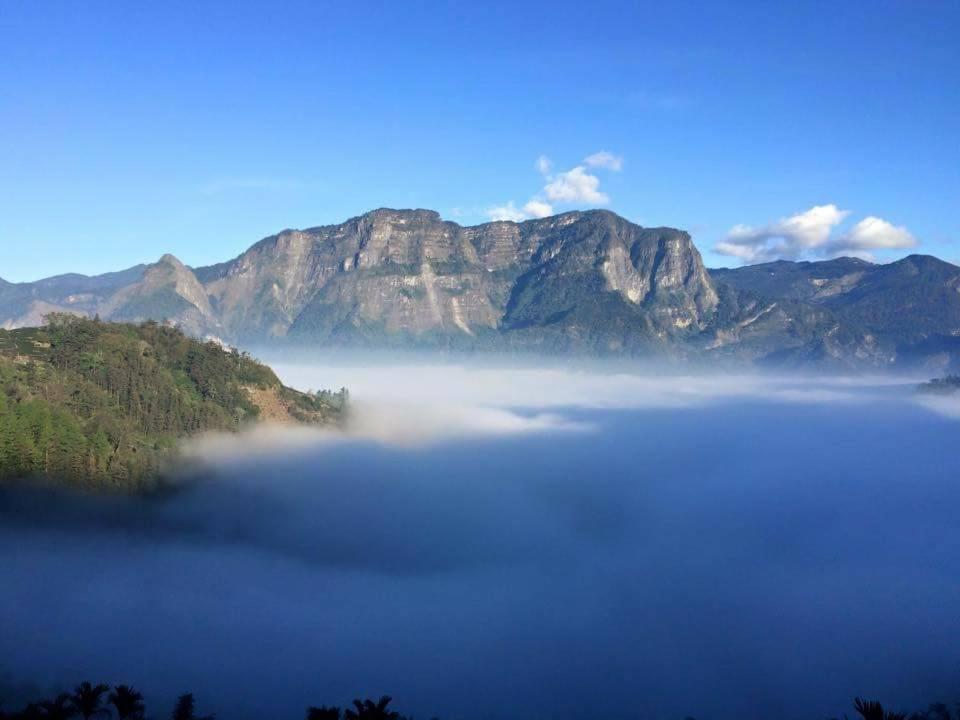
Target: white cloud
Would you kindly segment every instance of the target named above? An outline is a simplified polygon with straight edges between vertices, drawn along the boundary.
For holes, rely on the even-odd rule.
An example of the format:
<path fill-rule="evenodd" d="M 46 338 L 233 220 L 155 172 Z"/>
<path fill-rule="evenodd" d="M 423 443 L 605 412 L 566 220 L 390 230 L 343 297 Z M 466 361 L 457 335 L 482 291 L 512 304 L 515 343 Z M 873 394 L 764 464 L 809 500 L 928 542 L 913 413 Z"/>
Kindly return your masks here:
<path fill-rule="evenodd" d="M 623 159 L 622 157 L 606 151 L 601 151 L 590 155 L 584 159 L 584 163 L 590 167 L 602 168 L 614 171 L 618 171 L 622 170 L 623 164 Z"/>
<path fill-rule="evenodd" d="M 524 205 L 523 212 L 528 216 L 534 218 L 539 218 L 548 217 L 554 213 L 553 206 L 549 203 L 537 199 L 533 199 Z"/>
<path fill-rule="evenodd" d="M 577 205 L 607 205 L 610 201 L 609 196 L 600 190 L 600 178 L 588 171 L 587 167 L 616 171 L 622 170 L 623 158 L 607 151 L 599 151 L 588 156 L 583 163 L 563 172 L 553 173 L 553 162 L 545 155 L 539 155 L 534 164 L 535 168 L 543 177 L 546 183 L 544 187 L 519 209 L 512 200 L 504 205 L 489 208 L 485 213 L 492 221 L 510 221 L 519 222 L 527 219 L 547 217 L 555 213 L 555 204 L 572 206 Z"/>
<path fill-rule="evenodd" d="M 543 190 L 547 199 L 553 202 L 573 204 L 579 203 L 594 204 L 605 204 L 609 203 L 609 197 L 599 190 L 600 178 L 587 172 L 584 166 L 577 166 L 570 170 L 553 176 Z"/>
<path fill-rule="evenodd" d="M 717 253 L 736 257 L 748 262 L 763 262 L 780 258 L 795 259 L 826 244 L 833 229 L 849 215 L 849 211 L 842 210 L 832 203 L 812 208 L 761 227 L 754 227 L 742 224 L 734 226 L 728 233 L 726 238 L 714 248 Z"/>
<path fill-rule="evenodd" d="M 797 259 L 805 257 L 835 257 L 841 255 L 852 255 L 868 259 L 872 258 L 870 251 L 911 248 L 917 245 L 917 239 L 903 226 L 896 226 L 879 217 L 869 216 L 859 221 L 845 234 L 834 237 L 832 232 L 850 213 L 832 204 L 812 207 L 811 209 L 760 227 L 738 225 L 731 228 L 725 239 L 713 248 L 717 253 L 738 258 L 746 262 L 765 262 L 777 259 Z"/>
<path fill-rule="evenodd" d="M 838 253 L 845 250 L 856 251 L 864 251 L 888 249 L 903 249 L 915 247 L 917 243 L 916 239 L 904 226 L 895 226 L 887 221 L 875 216 L 869 216 L 855 224 L 847 234 L 830 243 L 830 248 Z"/>
<path fill-rule="evenodd" d="M 504 205 L 489 208 L 486 213 L 490 220 L 495 221 L 505 221 L 520 222 L 527 219 L 527 215 L 515 206 L 512 200 Z"/>

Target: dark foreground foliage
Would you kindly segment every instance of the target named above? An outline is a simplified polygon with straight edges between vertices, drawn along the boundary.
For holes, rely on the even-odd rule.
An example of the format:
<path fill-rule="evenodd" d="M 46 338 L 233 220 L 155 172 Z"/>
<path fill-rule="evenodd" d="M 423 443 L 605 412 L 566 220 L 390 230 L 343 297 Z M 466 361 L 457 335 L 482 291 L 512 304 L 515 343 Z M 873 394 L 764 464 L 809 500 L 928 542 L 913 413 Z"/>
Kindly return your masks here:
<path fill-rule="evenodd" d="M 146 720 L 148 716 L 143 694 L 130 685 L 118 685 L 113 688 L 103 684 L 93 685 L 85 680 L 71 692 L 62 692 L 51 700 L 40 700 L 30 703 L 19 711 L 5 711 L 0 704 L 0 720 L 69 720 L 75 718 L 109 720 Z M 392 697 L 382 696 L 378 699 L 354 700 L 351 707 L 344 709 L 331 706 L 311 707 L 306 710 L 306 720 L 409 720 L 406 716 L 390 708 Z M 193 694 L 187 693 L 179 697 L 171 713 L 160 717 L 169 717 L 173 720 L 215 720 L 214 715 L 199 715 L 196 710 L 196 703 Z"/>
<path fill-rule="evenodd" d="M 0 703 L 0 720 L 69 720 L 73 718 L 111 720 L 145 720 L 149 718 L 168 717 L 172 720 L 215 720 L 215 715 L 198 715 L 194 696 L 189 693 L 181 695 L 169 715 L 148 715 L 143 694 L 130 685 L 118 685 L 112 688 L 104 684 L 95 685 L 84 681 L 71 692 L 63 692 L 52 699 L 33 702 L 18 711 L 5 711 Z M 305 720 L 414 720 L 391 708 L 392 697 L 385 695 L 377 699 L 353 700 L 351 707 L 325 706 L 312 706 L 306 709 Z M 960 703 L 953 708 L 941 703 L 932 704 L 926 710 L 909 713 L 890 711 L 879 702 L 855 698 L 852 705 L 859 720 L 960 720 Z"/>
<path fill-rule="evenodd" d="M 0 331 L 0 480 L 24 477 L 38 477 L 78 484 L 134 489 L 154 479 L 179 438 L 210 430 L 235 430 L 259 417 L 261 410 L 254 400 L 253 391 L 266 391 L 297 420 L 307 422 L 336 422 L 345 407 L 346 392 L 300 393 L 282 385 L 271 369 L 245 354 L 212 342 L 202 343 L 189 338 L 175 328 L 153 322 L 136 325 L 110 323 L 64 315 L 52 315 L 45 327 Z"/>

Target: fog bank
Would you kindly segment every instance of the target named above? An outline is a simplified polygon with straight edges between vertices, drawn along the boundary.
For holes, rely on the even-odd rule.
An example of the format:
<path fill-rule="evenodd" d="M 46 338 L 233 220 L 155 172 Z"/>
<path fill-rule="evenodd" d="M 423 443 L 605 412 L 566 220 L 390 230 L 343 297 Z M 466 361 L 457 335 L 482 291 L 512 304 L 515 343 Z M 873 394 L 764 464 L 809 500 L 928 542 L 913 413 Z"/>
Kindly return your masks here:
<path fill-rule="evenodd" d="M 279 366 L 284 380 L 302 387 L 349 385 L 358 410 L 347 435 L 270 429 L 240 438 L 207 438 L 194 447 L 211 463 L 212 477 L 150 501 L 5 491 L 0 498 L 0 554 L 5 590 L 0 596 L 0 678 L 51 686 L 87 679 L 137 683 L 155 704 L 189 689 L 218 717 L 301 717 L 306 704 L 345 703 L 357 695 L 393 694 L 400 709 L 427 718 L 728 718 L 753 717 L 821 718 L 847 712 L 852 694 L 879 696 L 895 706 L 920 706 L 957 688 L 960 587 L 954 421 L 917 403 L 907 384 L 836 378 L 678 377 L 451 368 L 338 368 Z"/>

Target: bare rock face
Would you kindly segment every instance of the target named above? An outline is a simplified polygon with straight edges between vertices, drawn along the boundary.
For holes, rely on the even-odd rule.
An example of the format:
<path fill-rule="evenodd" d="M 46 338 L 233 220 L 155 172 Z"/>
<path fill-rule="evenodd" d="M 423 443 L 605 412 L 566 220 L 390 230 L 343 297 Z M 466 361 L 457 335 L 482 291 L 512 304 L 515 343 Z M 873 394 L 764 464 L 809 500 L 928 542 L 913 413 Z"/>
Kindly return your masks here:
<path fill-rule="evenodd" d="M 381 209 L 338 225 L 284 232 L 262 241 L 234 260 L 219 267 L 198 269 L 228 336 L 250 341 L 289 336 L 306 341 L 355 340 L 374 342 L 398 336 L 433 343 L 470 343 L 472 338 L 514 331 L 508 344 L 541 344 L 534 328 L 550 326 L 550 335 L 565 334 L 556 325 L 558 316 L 597 302 L 597 292 L 617 302 L 636 329 L 666 336 L 703 329 L 717 303 L 717 295 L 688 234 L 668 229 L 644 230 L 606 211 L 578 212 L 523 223 L 499 222 L 464 228 L 428 210 L 401 211 Z M 585 336 L 580 327 L 572 335 Z"/>
<path fill-rule="evenodd" d="M 783 364 L 817 362 L 882 368 L 907 358 L 946 357 L 946 367 L 960 367 L 960 268 L 920 255 L 882 266 L 846 257 L 821 263 L 776 263 L 708 273 L 688 233 L 670 228 L 642 228 L 608 211 L 573 212 L 520 223 L 493 222 L 467 228 L 444 220 L 435 211 L 379 209 L 337 225 L 285 231 L 258 242 L 234 260 L 193 270 L 168 254 L 154 264 L 96 277 L 64 275 L 32 283 L 0 283 L 0 327 L 35 325 L 49 312 L 99 313 L 104 319 L 169 321 L 198 337 L 213 337 L 237 344 L 288 343 L 634 354 L 654 354 Z"/>

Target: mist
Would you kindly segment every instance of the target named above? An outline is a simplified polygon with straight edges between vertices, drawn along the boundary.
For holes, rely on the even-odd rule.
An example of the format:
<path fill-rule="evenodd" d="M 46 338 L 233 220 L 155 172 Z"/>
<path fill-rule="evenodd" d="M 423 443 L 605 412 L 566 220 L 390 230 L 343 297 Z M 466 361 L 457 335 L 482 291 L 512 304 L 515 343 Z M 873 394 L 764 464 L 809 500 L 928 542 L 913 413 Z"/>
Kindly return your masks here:
<path fill-rule="evenodd" d="M 186 453 L 203 468 L 174 491 L 145 500 L 6 488 L 0 496 L 0 694 L 17 695 L 24 684 L 56 689 L 85 679 L 136 683 L 157 716 L 184 690 L 221 718 L 302 717 L 304 707 L 390 693 L 398 709 L 420 717 L 473 718 L 824 718 L 846 713 L 853 695 L 876 696 L 893 707 L 916 708 L 938 699 L 953 701 L 960 673 L 960 587 L 955 448 L 960 416 L 952 405 L 915 399 L 912 379 L 641 373 L 614 369 L 513 368 L 434 363 L 398 365 L 273 363 L 285 382 L 303 388 L 349 386 L 354 410 L 345 432 L 267 428 L 237 436 L 209 436 L 190 444 Z"/>

